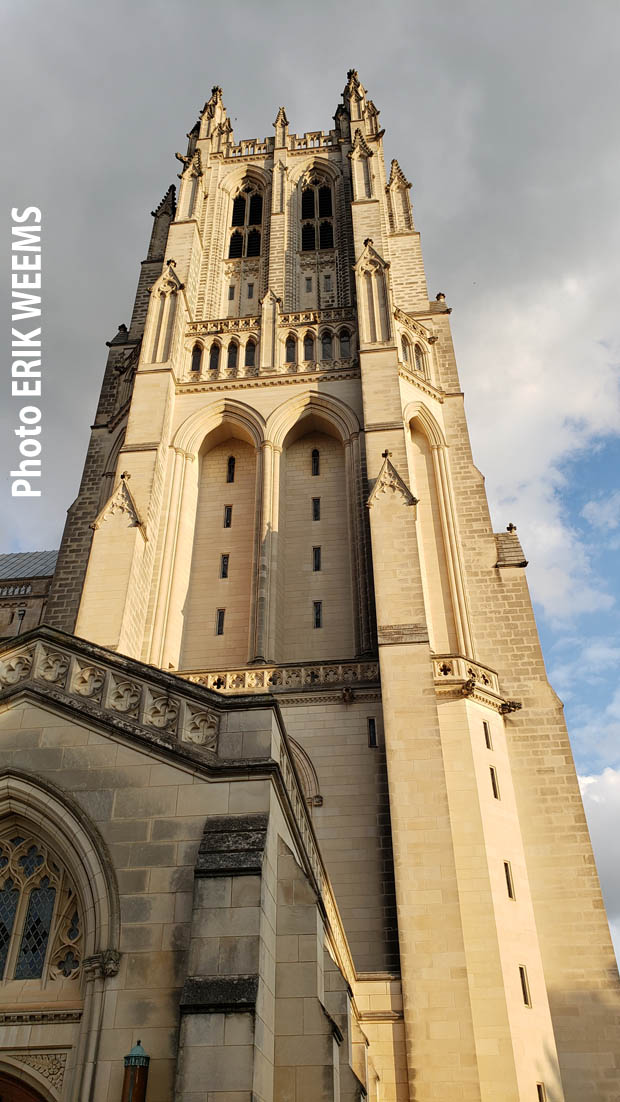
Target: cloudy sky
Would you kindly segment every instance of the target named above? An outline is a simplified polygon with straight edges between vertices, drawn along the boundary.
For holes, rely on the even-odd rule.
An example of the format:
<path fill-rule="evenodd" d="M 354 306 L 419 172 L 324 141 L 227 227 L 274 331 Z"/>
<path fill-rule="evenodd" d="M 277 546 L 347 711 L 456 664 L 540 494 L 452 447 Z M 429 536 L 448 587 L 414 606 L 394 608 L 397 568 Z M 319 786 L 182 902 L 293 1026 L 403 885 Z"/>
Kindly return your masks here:
<path fill-rule="evenodd" d="M 527 556 L 548 670 L 565 706 L 610 917 L 620 945 L 620 696 L 619 669 L 620 429 L 620 212 L 619 70 L 620 6 L 615 0 L 471 0 L 355 2 L 162 0 L 4 0 L 2 16 L 4 107 L 0 130 L 4 161 L 2 234 L 8 259 L 11 207 L 35 204 L 43 209 L 45 375 L 43 497 L 38 501 L 11 501 L 4 477 L 0 508 L 3 550 L 58 547 L 66 508 L 75 496 L 106 354 L 105 344 L 129 318 L 140 258 L 144 258 L 154 208 L 177 173 L 174 151 L 185 149 L 185 136 L 215 83 L 221 84 L 237 138 L 270 135 L 278 106 L 285 105 L 292 130 L 329 129 L 349 67 L 355 67 L 382 115 L 388 159 L 395 156 L 413 185 L 414 215 L 422 236 L 430 292 L 447 294 L 477 465 L 485 472 L 496 529 L 516 522 Z M 5 382 L 0 406 L 2 471 L 13 467 L 15 408 Z"/>

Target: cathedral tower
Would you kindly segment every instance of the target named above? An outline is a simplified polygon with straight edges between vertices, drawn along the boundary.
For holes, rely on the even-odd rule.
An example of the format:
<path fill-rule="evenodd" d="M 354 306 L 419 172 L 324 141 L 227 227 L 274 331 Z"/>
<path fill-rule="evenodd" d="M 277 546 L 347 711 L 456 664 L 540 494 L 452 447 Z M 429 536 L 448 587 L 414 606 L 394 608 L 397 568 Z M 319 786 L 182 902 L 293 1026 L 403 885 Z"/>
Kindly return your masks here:
<path fill-rule="evenodd" d="M 66 1076 L 53 1098 L 117 1100 L 124 1056 L 139 1035 L 153 1060 L 148 1102 L 307 1102 L 368 1097 L 380 1102 L 610 1102 L 620 1094 L 618 977 L 560 703 L 546 679 L 516 530 L 493 533 L 481 474 L 473 465 L 445 295 L 429 298 L 408 180 L 396 160 L 386 173 L 378 110 L 351 69 L 331 130 L 295 135 L 281 107 L 270 138 L 235 140 L 219 87 L 214 87 L 179 159 L 178 201 L 171 187 L 157 209 L 131 321 L 113 338 L 79 496 L 69 513 L 43 627 L 3 646 L 3 695 L 18 720 L 2 730 L 6 812 L 66 804 L 89 859 L 65 858 L 86 928 L 73 1031 L 65 1027 Z M 43 731 L 23 759 L 14 750 L 25 727 Z M 25 991 L 34 1009 L 50 1004 L 50 982 Z M 41 1044 L 59 1048 L 60 1025 L 52 1016 Z M 116 931 L 114 944 L 89 935 L 88 921 Z M 99 896 L 88 905 L 88 877 L 98 877 Z M 50 833 L 49 852 L 63 854 L 62 839 Z M 23 1066 L 0 1039 L 10 1067 Z"/>

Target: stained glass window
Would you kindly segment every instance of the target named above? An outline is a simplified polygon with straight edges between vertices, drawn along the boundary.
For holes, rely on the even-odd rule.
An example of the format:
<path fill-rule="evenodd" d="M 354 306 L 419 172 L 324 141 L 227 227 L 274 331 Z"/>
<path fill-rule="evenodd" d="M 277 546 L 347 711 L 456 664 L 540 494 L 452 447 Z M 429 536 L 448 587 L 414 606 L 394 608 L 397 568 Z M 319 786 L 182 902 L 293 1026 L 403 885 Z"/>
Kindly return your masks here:
<path fill-rule="evenodd" d="M 0 892 L 0 975 L 4 972 L 9 947 L 20 893 L 13 880 L 9 876 Z"/>
<path fill-rule="evenodd" d="M 79 974 L 81 965 L 83 936 L 77 895 L 61 862 L 42 840 L 5 831 L 0 837 L 0 981 L 71 979 Z"/>

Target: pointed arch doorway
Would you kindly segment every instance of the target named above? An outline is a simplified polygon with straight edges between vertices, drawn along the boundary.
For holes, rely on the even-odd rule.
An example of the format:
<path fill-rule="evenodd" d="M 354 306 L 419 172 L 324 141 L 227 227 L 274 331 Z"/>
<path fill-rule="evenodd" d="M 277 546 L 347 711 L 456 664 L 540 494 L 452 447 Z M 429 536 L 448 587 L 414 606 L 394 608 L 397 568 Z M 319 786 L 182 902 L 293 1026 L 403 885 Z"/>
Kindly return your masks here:
<path fill-rule="evenodd" d="M 45 1102 L 45 1097 L 37 1091 L 28 1085 L 0 1071 L 0 1102 Z"/>

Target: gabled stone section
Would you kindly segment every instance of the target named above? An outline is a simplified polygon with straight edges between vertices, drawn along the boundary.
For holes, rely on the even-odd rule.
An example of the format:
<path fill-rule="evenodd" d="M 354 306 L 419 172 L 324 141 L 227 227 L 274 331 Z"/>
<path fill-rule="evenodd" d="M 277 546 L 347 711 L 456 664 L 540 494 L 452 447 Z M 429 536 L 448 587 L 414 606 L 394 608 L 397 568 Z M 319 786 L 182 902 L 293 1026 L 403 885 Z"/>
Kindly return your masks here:
<path fill-rule="evenodd" d="M 288 127 L 289 123 L 286 113 L 285 109 L 282 105 L 278 111 L 276 119 L 272 126 L 277 127 Z"/>
<path fill-rule="evenodd" d="M 389 459 L 388 455 L 385 455 L 383 464 L 366 504 L 369 509 L 373 506 L 379 496 L 384 494 L 400 496 L 404 505 L 409 506 L 417 506 L 418 500 L 411 492 Z"/>
<path fill-rule="evenodd" d="M 161 275 L 156 282 L 150 289 L 152 294 L 158 292 L 165 295 L 170 294 L 174 294 L 184 289 L 184 285 L 180 280 L 176 272 L 176 261 L 170 258 L 166 263 Z"/>
<path fill-rule="evenodd" d="M 119 513 L 126 514 L 129 521 L 129 526 L 139 528 L 146 543 L 147 540 L 146 529 L 141 518 L 136 504 L 127 484 L 127 475 L 121 475 L 121 479 L 108 501 L 92 524 L 94 530 L 98 530 L 108 518 Z"/>
<path fill-rule="evenodd" d="M 359 127 L 355 132 L 354 138 L 351 151 L 347 155 L 350 160 L 356 157 L 364 157 L 368 158 L 373 156 L 373 152 L 368 145 Z"/>
<path fill-rule="evenodd" d="M 412 185 L 406 178 L 397 160 L 393 158 L 391 165 L 390 175 L 387 186 L 388 188 L 399 187 L 410 189 Z"/>
<path fill-rule="evenodd" d="M 152 217 L 156 218 L 163 214 L 169 215 L 170 219 L 174 218 L 176 207 L 176 189 L 172 183 L 155 210 L 151 212 Z"/>
<path fill-rule="evenodd" d="M 510 525 L 506 532 L 498 533 L 494 533 L 497 549 L 497 558 L 496 567 L 519 567 L 524 568 L 529 564 L 525 556 L 515 527 Z"/>
<path fill-rule="evenodd" d="M 374 249 L 373 241 L 370 237 L 364 240 L 364 248 L 353 269 L 360 275 L 369 272 L 374 272 L 379 270 L 386 272 L 390 266 L 390 262 L 384 260 L 382 256 Z"/>

